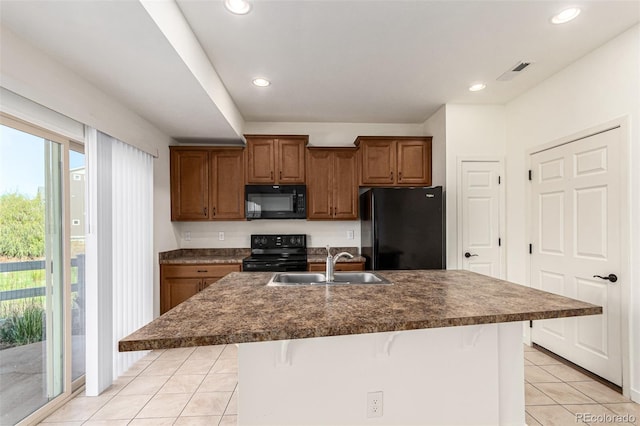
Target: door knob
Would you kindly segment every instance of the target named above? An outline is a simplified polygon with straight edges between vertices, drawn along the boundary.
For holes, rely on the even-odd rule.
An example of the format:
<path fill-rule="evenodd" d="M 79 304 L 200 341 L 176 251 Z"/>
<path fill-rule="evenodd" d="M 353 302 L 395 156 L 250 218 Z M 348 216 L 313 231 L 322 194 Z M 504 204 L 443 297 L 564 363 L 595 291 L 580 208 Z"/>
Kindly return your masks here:
<path fill-rule="evenodd" d="M 615 283 L 618 279 L 618 277 L 614 274 L 609 274 L 608 276 L 604 276 L 596 275 L 592 276 L 595 278 L 599 278 L 604 280 L 608 280 L 613 283 Z"/>
<path fill-rule="evenodd" d="M 476 254 L 472 254 L 468 252 L 465 252 L 464 256 L 466 257 L 464 258 L 471 258 L 469 257 L 479 256 Z"/>

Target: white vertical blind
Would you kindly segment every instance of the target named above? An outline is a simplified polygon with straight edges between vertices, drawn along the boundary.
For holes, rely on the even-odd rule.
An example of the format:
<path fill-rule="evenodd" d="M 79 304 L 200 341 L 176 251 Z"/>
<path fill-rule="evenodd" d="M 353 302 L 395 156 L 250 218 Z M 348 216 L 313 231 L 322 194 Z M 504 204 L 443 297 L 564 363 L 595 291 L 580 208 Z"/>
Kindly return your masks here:
<path fill-rule="evenodd" d="M 98 395 L 146 352 L 118 353 L 118 341 L 122 338 L 151 321 L 153 313 L 153 173 L 152 156 L 94 129 L 88 129 L 86 133 L 87 187 L 87 236 L 86 257 L 87 313 L 87 352 L 86 393 L 90 396 Z"/>
<path fill-rule="evenodd" d="M 112 168 L 113 190 L 112 194 L 113 228 L 113 303 L 114 313 L 113 322 L 114 334 L 113 345 L 115 352 L 112 377 L 116 378 L 130 367 L 141 356 L 140 352 L 118 353 L 117 348 L 119 340 L 152 320 L 153 286 L 153 164 L 152 156 L 113 138 L 113 159 Z"/>
<path fill-rule="evenodd" d="M 111 229 L 112 225 L 111 214 L 111 166 L 112 162 L 110 141 L 104 141 L 101 134 L 88 126 L 85 133 L 86 177 L 86 261 L 85 265 L 86 305 L 86 395 L 97 396 L 112 383 L 112 351 L 111 347 L 112 331 L 112 267 L 111 254 L 112 250 Z"/>

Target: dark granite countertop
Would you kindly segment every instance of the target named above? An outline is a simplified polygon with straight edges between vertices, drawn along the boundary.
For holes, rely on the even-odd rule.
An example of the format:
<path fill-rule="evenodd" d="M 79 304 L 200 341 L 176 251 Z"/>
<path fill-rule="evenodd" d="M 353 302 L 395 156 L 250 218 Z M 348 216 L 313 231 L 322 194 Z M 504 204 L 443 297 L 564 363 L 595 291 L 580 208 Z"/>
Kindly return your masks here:
<path fill-rule="evenodd" d="M 275 287 L 266 286 L 273 273 L 233 272 L 119 342 L 119 351 L 129 351 L 318 337 L 494 323 L 601 314 L 601 307 L 466 271 L 449 270 L 377 271 L 395 285 L 366 285 Z"/>
<path fill-rule="evenodd" d="M 242 260 L 250 255 L 250 249 L 246 248 L 214 248 L 210 249 L 180 249 L 159 253 L 159 264 L 204 264 L 211 263 L 215 264 L 236 263 L 242 263 Z"/>
<path fill-rule="evenodd" d="M 248 248 L 211 248 L 207 249 L 180 249 L 159 253 L 159 264 L 218 264 L 241 263 L 243 259 L 249 256 L 251 250 Z M 353 259 L 342 257 L 337 262 L 365 262 L 365 258 L 358 255 L 358 249 L 355 247 L 347 247 L 343 248 L 331 248 L 332 254 L 346 251 L 354 255 Z M 326 248 L 308 248 L 308 262 L 314 263 L 325 262 L 326 258 Z"/>
<path fill-rule="evenodd" d="M 357 263 L 366 261 L 366 259 L 358 254 L 358 247 L 332 247 L 330 251 L 332 255 L 335 255 L 342 252 L 347 252 L 353 255 L 353 258 L 343 257 L 339 258 L 337 263 L 346 262 Z M 325 247 L 311 247 L 307 249 L 307 255 L 308 263 L 322 263 L 326 262 L 327 253 Z"/>

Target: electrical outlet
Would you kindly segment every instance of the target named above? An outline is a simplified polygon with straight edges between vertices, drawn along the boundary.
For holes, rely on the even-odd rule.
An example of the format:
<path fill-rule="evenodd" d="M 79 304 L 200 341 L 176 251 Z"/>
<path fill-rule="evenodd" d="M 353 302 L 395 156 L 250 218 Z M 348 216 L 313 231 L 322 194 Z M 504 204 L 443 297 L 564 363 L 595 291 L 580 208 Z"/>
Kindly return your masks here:
<path fill-rule="evenodd" d="M 187 241 L 191 241 L 191 233 L 190 231 L 186 231 L 184 235 L 184 239 Z"/>
<path fill-rule="evenodd" d="M 354 239 L 354 230 L 348 230 L 347 233 L 347 239 L 352 240 Z"/>
<path fill-rule="evenodd" d="M 224 241 L 225 239 L 225 233 L 223 231 L 219 231 L 221 232 L 218 232 L 218 238 L 220 241 Z"/>
<path fill-rule="evenodd" d="M 367 392 L 367 418 L 382 417 L 383 415 L 383 394 L 382 390 L 377 392 Z"/>

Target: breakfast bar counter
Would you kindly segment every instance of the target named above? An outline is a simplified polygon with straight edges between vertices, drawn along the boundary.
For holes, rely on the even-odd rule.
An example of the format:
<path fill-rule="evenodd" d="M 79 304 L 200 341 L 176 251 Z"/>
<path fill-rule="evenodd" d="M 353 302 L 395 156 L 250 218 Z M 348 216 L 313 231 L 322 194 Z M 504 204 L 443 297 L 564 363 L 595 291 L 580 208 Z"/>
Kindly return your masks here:
<path fill-rule="evenodd" d="M 523 321 L 601 314 L 601 307 L 466 271 L 441 270 L 417 271 L 375 271 L 393 285 L 318 285 L 266 286 L 274 273 L 232 273 L 119 342 L 120 351 L 145 350 L 234 343 L 238 343 L 238 425 L 524 425 Z"/>
<path fill-rule="evenodd" d="M 276 287 L 265 286 L 274 273 L 232 273 L 119 342 L 119 351 L 129 351 L 320 337 L 497 323 L 598 314 L 602 313 L 601 307 L 466 271 L 452 270 L 422 270 L 418 271 L 376 271 L 379 275 L 392 281 L 394 285 L 355 285 Z"/>

